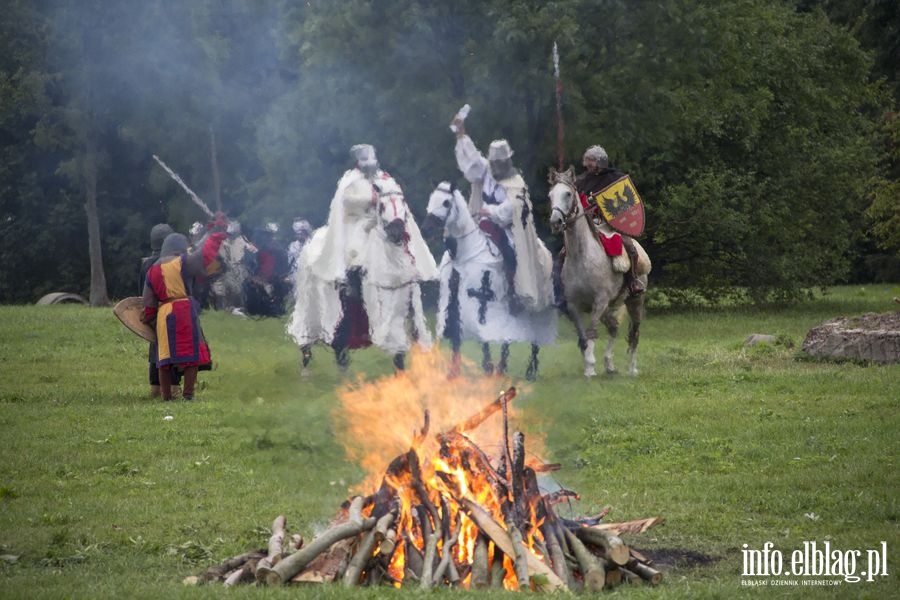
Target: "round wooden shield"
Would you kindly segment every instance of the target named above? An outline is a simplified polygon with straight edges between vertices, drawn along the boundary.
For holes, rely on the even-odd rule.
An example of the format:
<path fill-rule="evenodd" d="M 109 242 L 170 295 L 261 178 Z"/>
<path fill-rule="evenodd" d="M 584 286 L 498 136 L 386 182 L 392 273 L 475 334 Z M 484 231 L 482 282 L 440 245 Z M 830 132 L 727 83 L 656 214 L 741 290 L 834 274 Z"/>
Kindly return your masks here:
<path fill-rule="evenodd" d="M 117 303 L 113 309 L 113 312 L 123 325 L 136 334 L 149 342 L 157 342 L 155 330 L 141 320 L 144 310 L 142 298 L 138 297 L 128 297 Z"/>

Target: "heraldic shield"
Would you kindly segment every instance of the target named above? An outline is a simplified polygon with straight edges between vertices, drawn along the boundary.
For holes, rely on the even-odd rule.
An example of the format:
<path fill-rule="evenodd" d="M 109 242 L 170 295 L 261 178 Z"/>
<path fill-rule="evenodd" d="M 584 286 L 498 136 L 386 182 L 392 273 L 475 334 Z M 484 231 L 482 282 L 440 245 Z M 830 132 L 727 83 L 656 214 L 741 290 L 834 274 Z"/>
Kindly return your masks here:
<path fill-rule="evenodd" d="M 633 237 L 639 237 L 644 231 L 644 208 L 643 203 L 629 175 L 625 175 L 602 190 L 593 195 L 590 199 L 599 209 L 603 217 L 612 228 L 621 233 Z"/>

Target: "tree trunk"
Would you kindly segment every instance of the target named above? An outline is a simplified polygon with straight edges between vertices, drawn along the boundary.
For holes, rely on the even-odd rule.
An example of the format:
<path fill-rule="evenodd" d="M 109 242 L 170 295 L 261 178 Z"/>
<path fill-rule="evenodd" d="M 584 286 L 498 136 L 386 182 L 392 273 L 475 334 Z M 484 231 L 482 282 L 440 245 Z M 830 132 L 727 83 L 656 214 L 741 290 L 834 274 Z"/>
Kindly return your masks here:
<path fill-rule="evenodd" d="M 89 136 L 86 146 L 83 177 L 86 198 L 85 207 L 87 220 L 89 243 L 89 253 L 91 272 L 91 279 L 89 301 L 93 307 L 108 306 L 110 302 L 108 297 L 106 280 L 103 265 L 97 202 L 97 156 L 93 141 Z"/>

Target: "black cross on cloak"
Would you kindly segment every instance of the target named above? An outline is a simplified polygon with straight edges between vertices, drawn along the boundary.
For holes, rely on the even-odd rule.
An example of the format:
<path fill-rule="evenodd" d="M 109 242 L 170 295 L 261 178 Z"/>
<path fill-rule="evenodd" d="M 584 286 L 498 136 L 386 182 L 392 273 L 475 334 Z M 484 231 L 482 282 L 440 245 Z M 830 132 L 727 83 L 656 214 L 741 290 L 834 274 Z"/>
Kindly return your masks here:
<path fill-rule="evenodd" d="M 523 204 L 521 215 L 522 228 L 527 228 L 528 219 L 532 211 L 530 203 L 528 199 L 527 190 L 523 189 L 519 194 L 518 198 Z"/>
<path fill-rule="evenodd" d="M 491 287 L 491 271 L 484 270 L 481 280 L 481 285 L 480 289 L 468 288 L 466 293 L 469 297 L 478 299 L 479 303 L 478 316 L 478 322 L 482 325 L 486 323 L 486 317 L 487 303 L 496 299 L 496 296 Z"/>

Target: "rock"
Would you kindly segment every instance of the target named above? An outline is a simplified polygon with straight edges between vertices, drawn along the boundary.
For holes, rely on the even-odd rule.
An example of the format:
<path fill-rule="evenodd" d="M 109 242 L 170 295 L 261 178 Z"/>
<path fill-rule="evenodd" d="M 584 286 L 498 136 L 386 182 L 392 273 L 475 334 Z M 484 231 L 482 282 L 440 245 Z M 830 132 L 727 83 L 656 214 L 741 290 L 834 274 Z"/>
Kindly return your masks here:
<path fill-rule="evenodd" d="M 804 340 L 802 346 L 803 351 L 813 357 L 835 360 L 851 360 L 872 362 L 882 364 L 900 363 L 900 312 L 880 314 L 870 313 L 855 317 L 841 317 L 829 320 L 811 329 Z"/>
<path fill-rule="evenodd" d="M 776 343 L 778 339 L 776 336 L 766 334 L 754 333 L 749 335 L 746 339 L 744 343 L 745 346 L 753 346 L 761 344 L 772 344 Z"/>

